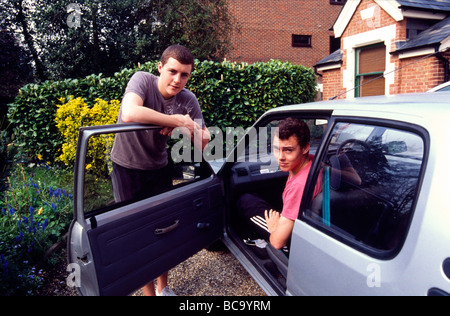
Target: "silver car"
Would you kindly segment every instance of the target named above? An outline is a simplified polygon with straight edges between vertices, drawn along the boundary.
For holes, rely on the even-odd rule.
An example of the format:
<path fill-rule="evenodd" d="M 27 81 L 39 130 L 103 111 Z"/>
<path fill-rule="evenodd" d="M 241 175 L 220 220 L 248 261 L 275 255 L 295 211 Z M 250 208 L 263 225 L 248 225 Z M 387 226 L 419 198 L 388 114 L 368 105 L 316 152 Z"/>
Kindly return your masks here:
<path fill-rule="evenodd" d="M 216 241 L 224 243 L 268 295 L 448 295 L 450 291 L 450 210 L 446 198 L 450 193 L 450 130 L 448 126 L 450 117 L 450 93 L 386 96 L 322 102 L 282 107 L 266 112 L 230 152 L 221 149 L 220 130 L 216 129 L 216 150 L 212 151 L 173 163 L 173 189 L 136 201 L 115 203 L 108 174 L 111 168 L 108 154 L 114 134 L 142 130 L 154 130 L 158 127 L 138 125 L 118 125 L 83 128 L 80 132 L 76 163 L 74 220 L 70 229 L 68 253 L 73 284 L 84 295 L 127 295 Z M 235 205 L 239 197 L 246 193 L 258 193 L 279 207 L 287 175 L 280 171 L 272 153 L 272 135 L 279 122 L 286 117 L 305 119 L 311 130 L 311 152 L 315 156 L 289 246 L 288 252 L 276 250 L 269 245 L 262 249 L 247 241 L 259 238 Z M 361 179 L 360 184 L 348 181 L 339 159 L 342 155 L 346 157 Z M 93 170 L 94 160 L 90 147 L 100 148 L 104 154 L 103 168 Z M 322 192 L 313 199 L 314 188 L 319 178 L 323 179 Z M 228 158 L 222 162 L 219 154 Z"/>

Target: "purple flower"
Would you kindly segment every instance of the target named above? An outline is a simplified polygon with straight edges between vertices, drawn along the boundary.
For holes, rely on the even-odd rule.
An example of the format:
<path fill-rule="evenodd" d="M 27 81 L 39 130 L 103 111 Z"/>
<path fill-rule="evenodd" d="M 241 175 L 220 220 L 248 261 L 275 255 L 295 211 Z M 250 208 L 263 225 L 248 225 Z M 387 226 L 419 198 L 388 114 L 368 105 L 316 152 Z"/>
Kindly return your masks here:
<path fill-rule="evenodd" d="M 42 225 L 42 231 L 44 231 L 48 225 L 48 219 L 45 219 L 44 223 Z"/>

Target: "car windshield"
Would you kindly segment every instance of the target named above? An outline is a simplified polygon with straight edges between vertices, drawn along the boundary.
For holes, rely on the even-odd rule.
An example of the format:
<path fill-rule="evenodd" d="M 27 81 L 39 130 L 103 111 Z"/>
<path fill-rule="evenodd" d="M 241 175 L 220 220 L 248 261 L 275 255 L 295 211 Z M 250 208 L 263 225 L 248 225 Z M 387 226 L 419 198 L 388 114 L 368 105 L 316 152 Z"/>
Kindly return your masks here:
<path fill-rule="evenodd" d="M 361 125 L 355 124 L 340 124 L 339 131 L 333 136 L 331 144 L 341 144 L 347 140 L 354 139 L 364 142 L 375 144 L 382 147 L 383 152 L 388 155 L 395 156 L 400 156 L 404 158 L 412 158 L 421 159 L 423 155 L 423 142 L 417 142 L 417 135 L 383 127 Z"/>

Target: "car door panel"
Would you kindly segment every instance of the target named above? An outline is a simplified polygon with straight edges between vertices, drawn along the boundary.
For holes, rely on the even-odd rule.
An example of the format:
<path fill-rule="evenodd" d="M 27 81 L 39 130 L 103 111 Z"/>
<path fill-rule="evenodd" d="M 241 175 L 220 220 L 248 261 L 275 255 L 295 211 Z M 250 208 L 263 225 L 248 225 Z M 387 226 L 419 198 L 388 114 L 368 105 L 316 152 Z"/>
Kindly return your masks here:
<path fill-rule="evenodd" d="M 88 233 L 96 269 L 101 295 L 125 295 L 142 286 L 156 276 L 165 272 L 180 262 L 185 260 L 208 245 L 212 241 L 219 239 L 221 231 L 221 218 L 209 212 L 210 198 L 207 193 L 196 194 L 189 191 L 177 194 L 168 201 L 157 206 L 150 206 L 135 214 L 99 226 Z M 204 205 L 200 209 L 196 207 L 197 200 L 204 200 Z M 220 186 L 216 185 L 206 191 L 220 190 Z M 169 231 L 166 233 L 157 234 L 165 229 Z M 207 186 L 210 186 L 209 179 Z"/>
<path fill-rule="evenodd" d="M 84 174 L 89 136 L 117 132 L 125 129 L 146 128 L 140 125 L 116 126 L 88 128 L 80 132 L 76 166 L 75 197 L 75 218 L 70 230 L 68 249 L 69 262 L 75 264 L 79 269 L 81 281 L 78 285 L 83 295 L 128 295 L 188 258 L 215 241 L 221 238 L 223 231 L 223 204 L 222 185 L 220 179 L 214 175 L 175 188 L 170 191 L 133 203 L 121 203 L 107 209 L 84 214 L 83 190 Z"/>

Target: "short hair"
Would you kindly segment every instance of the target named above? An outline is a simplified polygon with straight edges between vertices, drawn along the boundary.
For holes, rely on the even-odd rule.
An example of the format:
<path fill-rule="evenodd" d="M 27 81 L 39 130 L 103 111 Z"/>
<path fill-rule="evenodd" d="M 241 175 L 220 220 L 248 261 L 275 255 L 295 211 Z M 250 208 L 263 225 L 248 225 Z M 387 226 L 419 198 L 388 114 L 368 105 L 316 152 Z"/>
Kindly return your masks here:
<path fill-rule="evenodd" d="M 192 54 L 189 49 L 188 49 L 184 46 L 177 44 L 168 47 L 163 53 L 161 57 L 161 62 L 163 66 L 168 62 L 169 58 L 173 58 L 175 59 L 182 64 L 187 65 L 191 65 L 192 67 L 192 72 L 194 69 L 195 63 L 194 58 Z"/>
<path fill-rule="evenodd" d="M 296 137 L 299 144 L 302 148 L 306 146 L 310 141 L 310 130 L 307 124 L 303 121 L 299 119 L 291 118 L 287 118 L 280 123 L 278 127 L 278 135 L 279 139 L 284 140 L 288 140 L 292 135 Z"/>

